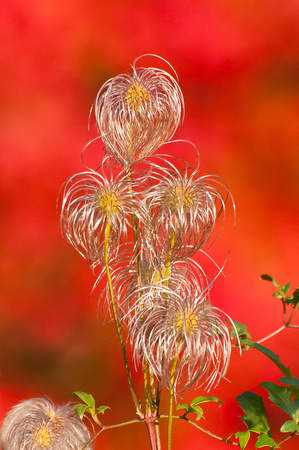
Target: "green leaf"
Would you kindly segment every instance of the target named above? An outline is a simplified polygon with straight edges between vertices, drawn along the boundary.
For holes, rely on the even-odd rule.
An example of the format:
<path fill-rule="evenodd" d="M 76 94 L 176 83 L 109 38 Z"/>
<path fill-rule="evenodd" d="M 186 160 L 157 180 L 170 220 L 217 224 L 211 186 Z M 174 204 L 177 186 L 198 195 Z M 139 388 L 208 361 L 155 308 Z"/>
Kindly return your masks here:
<path fill-rule="evenodd" d="M 241 417 L 244 422 L 250 431 L 258 433 L 268 433 L 270 429 L 268 421 L 266 416 L 265 411 L 263 400 L 261 396 L 255 393 L 247 391 L 242 394 L 236 398 L 236 399 L 245 413 L 245 415 Z"/>
<path fill-rule="evenodd" d="M 287 283 L 286 285 L 280 286 L 281 291 L 286 295 L 284 296 L 286 296 L 290 288 L 291 284 L 292 283 Z"/>
<path fill-rule="evenodd" d="M 200 406 L 196 405 L 193 405 L 192 408 L 190 404 L 190 412 L 193 412 L 197 414 L 196 421 L 200 420 L 203 416 L 203 410 Z"/>
<path fill-rule="evenodd" d="M 248 430 L 244 431 L 235 433 L 235 437 L 239 439 L 239 442 L 241 450 L 244 450 L 249 440 L 250 436 L 250 430 Z"/>
<path fill-rule="evenodd" d="M 73 405 L 72 408 L 76 409 L 78 415 L 81 420 L 83 419 L 84 415 L 90 407 L 86 405 L 80 404 L 75 404 L 77 405 Z"/>
<path fill-rule="evenodd" d="M 197 415 L 196 420 L 200 420 L 203 416 L 203 409 L 199 406 L 198 405 L 202 403 L 211 402 L 219 402 L 219 407 L 222 406 L 222 402 L 219 398 L 210 396 L 208 396 L 210 397 L 200 396 L 191 401 L 190 405 L 189 405 L 185 403 L 177 405 L 176 410 L 180 409 L 184 409 L 185 413 L 182 415 L 185 416 L 190 413 L 196 413 Z"/>
<path fill-rule="evenodd" d="M 95 415 L 99 414 L 100 413 L 104 414 L 104 413 L 106 409 L 110 409 L 110 407 L 106 406 L 101 406 L 95 409 Z"/>
<path fill-rule="evenodd" d="M 293 305 L 294 307 L 298 307 L 299 303 L 299 288 L 296 288 L 292 296 L 288 296 L 286 300 L 286 303 L 290 305 Z"/>
<path fill-rule="evenodd" d="M 295 377 L 293 375 L 291 380 L 287 378 L 283 377 L 278 380 L 278 381 L 287 385 L 290 386 L 290 392 L 294 399 L 299 399 L 299 379 L 298 379 Z"/>
<path fill-rule="evenodd" d="M 269 281 L 276 285 L 277 287 L 279 286 L 273 278 L 273 277 L 267 274 L 264 274 L 260 276 L 260 279 L 263 280 Z"/>
<path fill-rule="evenodd" d="M 183 409 L 187 412 L 189 407 L 190 406 L 185 403 L 181 404 L 180 404 L 176 406 L 176 410 Z"/>
<path fill-rule="evenodd" d="M 250 339 L 252 338 L 250 334 L 247 329 L 247 326 L 237 321 L 233 321 L 235 327 L 231 326 L 231 339 L 233 339 L 237 337 L 238 335 L 239 339 Z M 237 330 L 237 334 L 236 332 Z"/>
<path fill-rule="evenodd" d="M 282 363 L 281 362 L 278 355 L 277 355 L 269 349 L 253 341 L 250 341 L 246 339 L 242 339 L 241 342 L 242 345 L 246 345 L 259 351 L 269 358 L 281 371 L 285 377 L 289 379 L 290 380 L 292 380 L 292 376 L 290 370 L 290 368 L 288 368 Z"/>
<path fill-rule="evenodd" d="M 81 391 L 72 392 L 75 399 L 78 398 L 88 405 L 89 406 L 94 409 L 95 407 L 95 401 L 92 395 Z"/>
<path fill-rule="evenodd" d="M 185 414 L 184 412 L 183 417 L 190 413 L 194 413 L 197 414 L 196 421 L 201 419 L 203 416 L 203 409 L 199 406 L 196 404 L 191 405 L 193 404 L 188 405 L 185 403 L 183 404 L 177 405 L 176 410 L 180 409 L 184 409 L 185 410 Z"/>
<path fill-rule="evenodd" d="M 299 401 L 298 399 L 293 402 L 291 397 L 290 388 L 285 386 L 281 386 L 271 382 L 264 382 L 259 386 L 265 388 L 269 394 L 269 399 L 277 406 L 284 411 L 297 423 L 299 422 Z"/>
<path fill-rule="evenodd" d="M 204 397 L 206 396 L 200 396 L 196 398 L 190 403 L 190 407 L 191 406 L 197 405 L 201 403 L 212 402 L 219 402 L 219 407 L 221 407 L 223 403 L 222 402 L 219 398 L 212 396 Z"/>
<path fill-rule="evenodd" d="M 261 434 L 257 439 L 256 444 L 256 448 L 259 448 L 267 446 L 270 447 L 279 448 L 279 447 L 269 434 Z"/>
<path fill-rule="evenodd" d="M 299 434 L 299 424 L 296 424 L 294 420 L 287 420 L 282 426 L 280 430 L 281 432 L 286 433 L 286 432 L 291 433 L 297 431 Z"/>

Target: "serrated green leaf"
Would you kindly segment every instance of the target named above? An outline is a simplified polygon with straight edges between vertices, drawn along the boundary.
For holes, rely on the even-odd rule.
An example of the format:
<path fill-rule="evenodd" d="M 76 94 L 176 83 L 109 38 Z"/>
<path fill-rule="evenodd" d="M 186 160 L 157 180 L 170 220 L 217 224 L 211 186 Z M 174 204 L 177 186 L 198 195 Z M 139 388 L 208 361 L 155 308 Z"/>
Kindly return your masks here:
<path fill-rule="evenodd" d="M 204 397 L 206 396 L 200 396 L 196 398 L 190 403 L 190 407 L 192 404 L 192 406 L 197 405 L 201 403 L 212 402 L 219 402 L 219 407 L 221 407 L 223 403 L 219 398 L 212 396 Z"/>
<path fill-rule="evenodd" d="M 233 339 L 237 337 L 237 335 L 240 339 L 243 338 L 251 339 L 252 338 L 250 334 L 247 329 L 247 326 L 237 321 L 233 321 L 234 325 L 234 327 L 231 327 L 231 339 Z M 236 332 L 237 330 L 237 334 Z"/>
<path fill-rule="evenodd" d="M 235 437 L 239 439 L 239 442 L 241 450 L 244 450 L 249 440 L 250 436 L 250 430 L 248 430 L 244 431 L 235 433 Z"/>
<path fill-rule="evenodd" d="M 83 419 L 85 413 L 89 411 L 86 411 L 90 409 L 90 407 L 89 406 L 81 404 L 75 404 L 77 405 L 73 405 L 72 408 L 76 409 L 78 415 L 81 420 Z"/>
<path fill-rule="evenodd" d="M 92 395 L 81 391 L 72 392 L 75 399 L 78 398 L 81 400 L 93 409 L 95 408 L 95 401 Z"/>
<path fill-rule="evenodd" d="M 253 341 L 250 341 L 246 339 L 242 339 L 241 342 L 242 345 L 246 345 L 259 351 L 269 358 L 281 371 L 285 377 L 291 380 L 292 378 L 291 371 L 290 373 L 290 368 L 288 368 L 282 363 L 281 362 L 278 355 L 277 355 L 269 349 Z"/>
<path fill-rule="evenodd" d="M 297 423 L 299 422 L 299 400 L 292 401 L 290 390 L 287 386 L 281 386 L 271 382 L 264 382 L 259 386 L 265 388 L 269 394 L 269 399 L 277 406 L 284 411 Z"/>
<path fill-rule="evenodd" d="M 290 392 L 294 399 L 299 399 L 299 379 L 295 378 L 297 377 L 292 376 L 292 380 L 289 379 L 284 377 L 280 378 L 278 381 L 287 385 L 290 387 Z"/>
<path fill-rule="evenodd" d="M 261 434 L 257 439 L 256 444 L 256 448 L 259 448 L 267 446 L 269 447 L 280 448 L 270 435 L 266 434 Z"/>
<path fill-rule="evenodd" d="M 296 424 L 294 420 L 287 420 L 282 426 L 280 430 L 283 433 L 288 432 L 293 433 L 291 432 L 297 431 L 299 434 L 299 424 Z"/>
<path fill-rule="evenodd" d="M 247 391 L 242 394 L 236 398 L 236 399 L 245 413 L 245 415 L 241 417 L 244 422 L 250 431 L 258 433 L 267 433 L 270 429 L 268 421 L 266 416 L 265 411 L 263 400 L 261 396 L 255 393 Z"/>

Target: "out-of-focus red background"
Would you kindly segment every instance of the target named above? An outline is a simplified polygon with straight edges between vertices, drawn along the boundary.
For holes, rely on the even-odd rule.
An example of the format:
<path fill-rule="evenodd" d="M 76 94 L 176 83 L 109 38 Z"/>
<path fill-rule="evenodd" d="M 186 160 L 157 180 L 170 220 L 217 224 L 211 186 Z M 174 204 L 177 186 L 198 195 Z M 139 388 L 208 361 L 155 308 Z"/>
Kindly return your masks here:
<path fill-rule="evenodd" d="M 236 204 L 237 226 L 234 232 L 232 208 L 228 210 L 225 229 L 211 249 L 211 254 L 221 266 L 230 250 L 224 276 L 217 279 L 211 294 L 213 304 L 225 310 L 233 319 L 246 323 L 254 339 L 258 340 L 282 325 L 282 313 L 279 301 L 271 297 L 273 290 L 270 283 L 258 280 L 262 273 L 269 273 L 282 283 L 292 282 L 292 289 L 299 285 L 298 255 L 299 241 L 299 0 L 278 1 L 194 0 L 63 0 L 3 0 L 0 10 L 0 101 L 1 139 L 0 180 L 1 222 L 0 245 L 1 256 L 0 351 L 0 421 L 14 403 L 32 396 L 46 395 L 58 402 L 72 401 L 72 391 L 81 390 L 93 394 L 98 404 L 112 407 L 101 419 L 108 425 L 134 418 L 134 409 L 130 398 L 114 328 L 109 324 L 103 328 L 101 319 L 97 320 L 98 290 L 89 296 L 94 280 L 86 262 L 62 239 L 56 215 L 56 197 L 61 184 L 71 175 L 82 170 L 80 155 L 89 138 L 87 126 L 90 108 L 98 90 L 108 78 L 129 71 L 134 59 L 143 53 L 155 53 L 168 60 L 177 71 L 186 104 L 186 119 L 176 137 L 192 140 L 200 150 L 202 175 L 215 174 L 226 179 Z M 200 425 L 224 437 L 245 428 L 238 416 L 243 414 L 234 398 L 247 389 L 263 395 L 271 426 L 277 430 L 287 418 L 278 408 L 270 406 L 266 393 L 259 385 L 263 381 L 277 381 L 281 375 L 276 367 L 262 355 L 251 351 L 241 356 L 234 350 L 227 376 L 211 394 L 224 400 L 224 406 L 206 405 L 205 418 Z M 148 448 L 146 427 L 136 425 L 102 433 L 96 448 Z M 175 421 L 173 449 L 225 449 L 228 445 L 204 435 L 187 424 Z M 282 360 L 298 376 L 298 330 L 286 330 L 266 343 Z M 197 391 L 187 393 L 184 402 L 204 393 Z M 297 441 L 284 444 L 283 449 L 294 449 Z M 141 380 L 135 376 L 138 393 L 142 395 Z M 143 60 L 144 65 L 156 65 L 155 60 Z M 281 435 L 274 431 L 274 438 L 279 440 Z M 254 449 L 254 438 L 247 448 Z M 189 158 L 184 146 L 184 159 Z"/>

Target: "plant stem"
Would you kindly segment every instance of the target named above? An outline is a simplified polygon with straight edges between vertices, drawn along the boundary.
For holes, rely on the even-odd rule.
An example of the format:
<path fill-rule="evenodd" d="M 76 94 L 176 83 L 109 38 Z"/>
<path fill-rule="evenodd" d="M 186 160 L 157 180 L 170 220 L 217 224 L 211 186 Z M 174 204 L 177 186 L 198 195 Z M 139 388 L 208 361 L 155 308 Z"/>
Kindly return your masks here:
<path fill-rule="evenodd" d="M 210 436 L 218 440 L 234 445 L 240 447 L 240 444 L 236 442 L 231 441 L 225 438 L 221 438 L 220 436 L 214 434 L 207 430 L 206 430 L 198 425 L 197 423 L 193 422 L 190 420 L 185 416 L 172 416 L 173 419 L 180 419 L 184 420 L 197 428 L 201 431 Z M 168 418 L 168 415 L 161 415 L 160 418 Z"/>
<path fill-rule="evenodd" d="M 151 404 L 149 391 L 148 374 L 148 367 L 146 359 L 144 357 L 143 362 L 143 377 L 144 381 L 145 401 L 145 412 L 146 416 L 150 415 L 151 413 Z"/>
<path fill-rule="evenodd" d="M 277 445 L 279 446 L 294 436 L 298 435 L 299 433 L 296 431 L 294 431 L 288 435 L 281 440 Z M 271 450 L 275 448 L 277 447 L 271 447 Z"/>
<path fill-rule="evenodd" d="M 173 388 L 174 374 L 178 358 L 178 356 L 175 356 L 172 362 L 171 368 L 170 379 L 171 387 L 169 390 L 169 406 L 168 421 L 167 442 L 167 450 L 171 450 L 172 440 L 172 431 L 173 411 L 173 402 L 174 392 Z"/>
<path fill-rule="evenodd" d="M 146 425 L 148 430 L 151 447 L 151 450 L 158 450 L 157 436 L 156 435 L 155 422 L 156 420 L 154 416 L 151 416 L 145 419 L 145 421 Z"/>
<path fill-rule="evenodd" d="M 98 437 L 100 433 L 106 430 L 110 429 L 117 428 L 125 426 L 136 423 L 140 423 L 140 419 L 133 419 L 133 420 L 121 423 L 108 426 L 103 426 L 102 424 L 102 427 L 87 443 L 82 449 L 83 450 L 87 449 L 90 444 Z"/>
<path fill-rule="evenodd" d="M 157 445 L 157 450 L 161 450 L 161 442 L 160 438 L 159 419 L 158 420 L 159 411 L 160 398 L 161 390 L 161 384 L 159 380 L 158 382 L 157 389 L 157 393 L 156 395 L 153 372 L 149 366 L 149 374 L 150 392 L 152 401 L 154 401 L 154 412 L 156 416 L 156 419 L 154 423 L 155 425 L 155 429 Z"/>
<path fill-rule="evenodd" d="M 258 341 L 256 342 L 260 344 L 261 343 L 274 336 L 286 328 L 286 325 L 283 325 L 283 326 L 271 333 L 265 337 L 261 339 Z"/>
<path fill-rule="evenodd" d="M 118 318 L 116 305 L 114 295 L 113 288 L 110 271 L 108 259 L 108 244 L 111 227 L 111 223 L 108 221 L 106 226 L 105 235 L 104 255 L 106 272 L 109 289 L 112 307 L 113 313 L 114 318 L 121 347 L 124 362 L 128 381 L 132 397 L 136 410 L 136 411 L 139 416 L 141 413 L 138 402 L 134 387 L 130 369 L 127 355 L 126 348 L 122 332 L 120 323 Z"/>

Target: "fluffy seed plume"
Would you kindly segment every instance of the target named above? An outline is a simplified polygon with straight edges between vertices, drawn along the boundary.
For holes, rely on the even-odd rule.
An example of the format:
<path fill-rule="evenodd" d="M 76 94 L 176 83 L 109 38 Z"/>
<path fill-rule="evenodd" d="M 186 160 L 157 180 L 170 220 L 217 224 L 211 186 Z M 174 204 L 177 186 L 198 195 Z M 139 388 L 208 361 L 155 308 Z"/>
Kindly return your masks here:
<path fill-rule="evenodd" d="M 156 376 L 166 386 L 177 392 L 183 392 L 199 384 L 205 385 L 208 390 L 212 385 L 217 384 L 227 371 L 231 350 L 230 335 L 227 323 L 230 319 L 217 309 L 212 307 L 208 299 L 208 291 L 194 290 L 193 282 L 189 288 L 187 282 L 179 288 L 175 290 L 164 287 L 160 284 L 143 289 L 142 294 L 131 312 L 131 318 L 128 327 L 135 358 L 137 362 L 145 358 Z"/>
<path fill-rule="evenodd" d="M 104 246 L 106 240 L 109 258 L 114 258 L 122 251 L 127 251 L 127 235 L 131 225 L 131 215 L 133 214 L 137 217 L 141 217 L 143 213 L 142 203 L 136 193 L 132 194 L 133 184 L 128 181 L 127 174 L 123 171 L 114 179 L 111 172 L 108 178 L 104 172 L 87 171 L 73 176 L 65 183 L 62 195 L 61 222 L 61 229 L 63 235 L 83 257 L 87 259 L 92 267 L 103 263 L 104 255 Z"/>
<path fill-rule="evenodd" d="M 98 129 L 105 146 L 107 153 L 111 155 L 124 166 L 129 166 L 151 154 L 164 143 L 170 140 L 183 119 L 184 105 L 183 96 L 178 84 L 174 78 L 165 71 L 155 68 L 136 68 L 137 58 L 132 65 L 133 72 L 129 74 L 122 74 L 108 80 L 102 87 L 98 93 L 94 104 L 95 116 Z"/>
<path fill-rule="evenodd" d="M 187 168 L 181 173 L 173 166 L 163 168 L 160 167 L 155 175 L 158 182 L 145 193 L 145 200 L 151 220 L 151 225 L 144 230 L 151 236 L 146 239 L 152 243 L 153 254 L 158 253 L 174 260 L 183 259 L 191 256 L 200 250 L 207 243 L 214 229 L 217 220 L 225 210 L 225 203 L 229 193 L 225 184 L 216 177 L 199 177 L 197 170 L 191 171 Z M 221 191 L 225 191 L 224 196 Z"/>
<path fill-rule="evenodd" d="M 79 450 L 90 441 L 90 435 L 88 429 L 75 413 L 74 409 L 70 405 L 56 406 L 50 400 L 43 398 L 33 398 L 20 403 L 12 408 L 6 417 L 2 425 L 0 432 L 1 446 L 2 450 L 38 450 L 42 449 L 53 450 Z M 87 448 L 92 449 L 91 443 Z"/>

